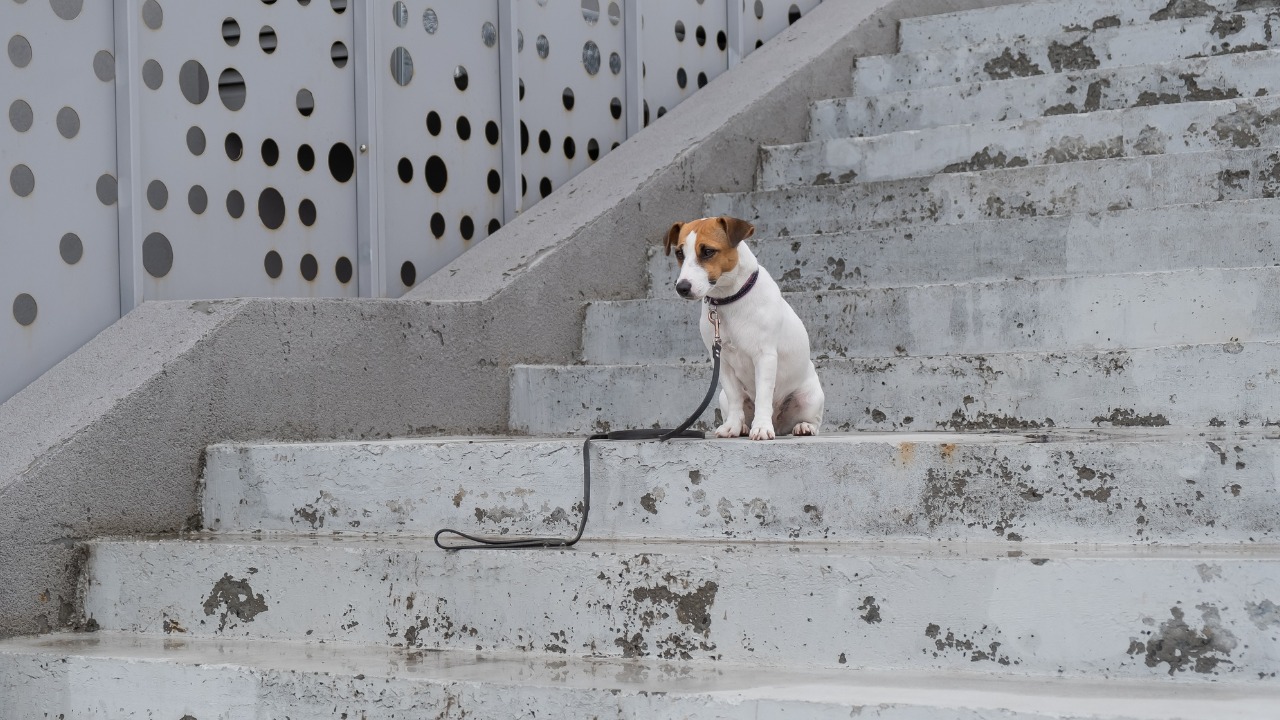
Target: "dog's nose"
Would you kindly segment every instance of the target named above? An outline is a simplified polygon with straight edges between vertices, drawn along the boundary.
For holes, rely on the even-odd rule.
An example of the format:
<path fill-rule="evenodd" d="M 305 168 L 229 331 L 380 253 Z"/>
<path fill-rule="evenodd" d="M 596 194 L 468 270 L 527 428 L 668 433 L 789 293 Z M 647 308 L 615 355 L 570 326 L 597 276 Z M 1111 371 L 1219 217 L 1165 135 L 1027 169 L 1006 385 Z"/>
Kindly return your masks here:
<path fill-rule="evenodd" d="M 689 297 L 691 290 L 691 282 L 687 280 L 681 280 L 675 284 L 676 290 L 679 295 L 683 297 Z"/>

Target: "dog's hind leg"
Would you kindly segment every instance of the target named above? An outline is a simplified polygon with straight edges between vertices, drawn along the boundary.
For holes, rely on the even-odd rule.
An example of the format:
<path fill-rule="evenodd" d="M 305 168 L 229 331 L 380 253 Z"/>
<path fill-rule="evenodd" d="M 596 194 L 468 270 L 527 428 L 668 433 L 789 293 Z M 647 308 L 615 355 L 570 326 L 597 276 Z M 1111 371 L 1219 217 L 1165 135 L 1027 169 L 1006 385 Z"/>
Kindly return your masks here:
<path fill-rule="evenodd" d="M 789 396 L 779 412 L 778 428 L 797 436 L 819 434 L 825 403 L 825 396 L 815 373 L 801 387 Z"/>

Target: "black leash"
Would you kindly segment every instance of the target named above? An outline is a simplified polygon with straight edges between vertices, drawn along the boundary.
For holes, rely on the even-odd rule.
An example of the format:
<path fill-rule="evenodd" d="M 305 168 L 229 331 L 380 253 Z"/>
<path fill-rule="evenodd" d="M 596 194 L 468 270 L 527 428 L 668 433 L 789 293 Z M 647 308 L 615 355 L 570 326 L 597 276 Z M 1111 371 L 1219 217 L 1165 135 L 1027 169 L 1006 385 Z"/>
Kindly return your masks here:
<path fill-rule="evenodd" d="M 676 429 L 644 429 L 624 430 L 592 435 L 583 443 L 583 492 L 582 515 L 576 534 L 571 538 L 520 537 L 508 539 L 486 538 L 472 535 L 453 529 L 441 529 L 434 536 L 434 543 L 443 550 L 572 547 L 583 537 L 590 507 L 591 446 L 594 441 L 635 440 L 657 439 L 662 442 L 675 438 L 704 439 L 705 433 L 687 430 L 703 413 L 709 405 L 717 389 L 720 366 L 721 346 L 718 311 L 713 307 L 708 314 L 714 328 L 714 341 L 712 350 L 713 368 L 711 383 L 704 398 L 696 410 Z M 446 545 L 440 541 L 443 534 L 450 534 L 471 542 L 469 544 Z"/>

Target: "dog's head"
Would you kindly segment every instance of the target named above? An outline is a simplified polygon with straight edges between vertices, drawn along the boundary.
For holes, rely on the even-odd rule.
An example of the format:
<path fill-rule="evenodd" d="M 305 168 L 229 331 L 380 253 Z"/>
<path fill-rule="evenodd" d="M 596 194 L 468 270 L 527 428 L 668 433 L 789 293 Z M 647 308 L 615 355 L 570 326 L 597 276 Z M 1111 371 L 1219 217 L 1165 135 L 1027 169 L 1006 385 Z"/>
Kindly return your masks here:
<path fill-rule="evenodd" d="M 727 273 L 731 273 L 738 265 L 739 256 L 738 245 L 754 233 L 754 226 L 741 219 L 726 217 L 711 217 L 672 225 L 665 238 L 664 247 L 665 254 L 675 253 L 677 261 L 681 263 L 680 273 L 675 287 L 680 296 L 691 299 L 700 299 Z"/>

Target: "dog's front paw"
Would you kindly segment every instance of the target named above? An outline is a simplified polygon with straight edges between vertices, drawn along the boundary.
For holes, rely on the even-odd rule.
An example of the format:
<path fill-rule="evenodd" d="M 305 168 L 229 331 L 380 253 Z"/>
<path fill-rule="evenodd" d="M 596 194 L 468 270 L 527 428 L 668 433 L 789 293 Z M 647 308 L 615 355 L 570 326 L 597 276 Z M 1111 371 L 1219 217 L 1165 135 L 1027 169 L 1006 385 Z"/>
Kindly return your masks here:
<path fill-rule="evenodd" d="M 716 428 L 715 432 L 715 436 L 719 438 L 732 438 L 740 436 L 746 432 L 746 428 L 745 424 L 739 421 L 729 421 Z"/>
<path fill-rule="evenodd" d="M 772 423 L 760 423 L 753 426 L 750 431 L 750 438 L 753 440 L 770 440 L 775 438 L 775 431 Z"/>
<path fill-rule="evenodd" d="M 793 427 L 792 435 L 797 436 L 814 436 L 818 435 L 818 427 L 808 422 L 800 422 Z"/>

